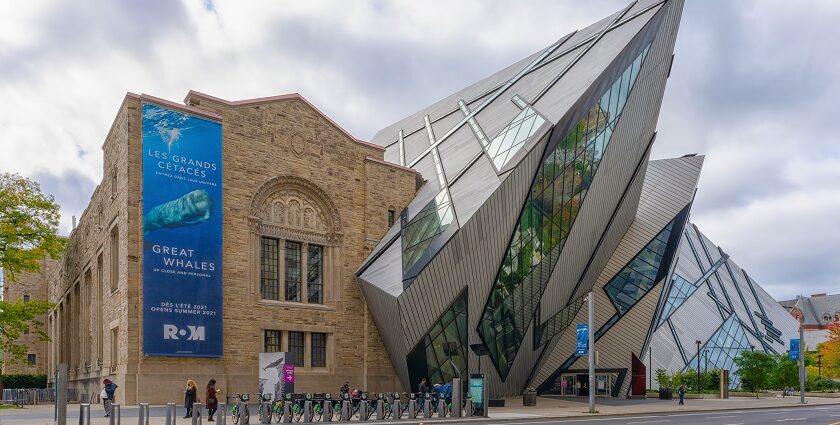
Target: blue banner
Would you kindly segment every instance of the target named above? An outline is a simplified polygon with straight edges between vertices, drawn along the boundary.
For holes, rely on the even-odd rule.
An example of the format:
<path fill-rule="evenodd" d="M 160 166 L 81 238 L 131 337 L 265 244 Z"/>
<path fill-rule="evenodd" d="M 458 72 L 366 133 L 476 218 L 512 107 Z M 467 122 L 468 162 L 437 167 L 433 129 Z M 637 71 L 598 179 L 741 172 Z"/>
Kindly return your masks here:
<path fill-rule="evenodd" d="M 577 324 L 576 329 L 577 342 L 576 343 L 576 355 L 580 356 L 588 354 L 588 324 Z"/>
<path fill-rule="evenodd" d="M 789 360 L 799 360 L 800 356 L 800 339 L 789 339 Z"/>
<path fill-rule="evenodd" d="M 220 123 L 153 104 L 142 104 L 143 181 L 143 349 L 146 356 L 222 357 L 223 343 L 222 216 L 222 128 Z"/>

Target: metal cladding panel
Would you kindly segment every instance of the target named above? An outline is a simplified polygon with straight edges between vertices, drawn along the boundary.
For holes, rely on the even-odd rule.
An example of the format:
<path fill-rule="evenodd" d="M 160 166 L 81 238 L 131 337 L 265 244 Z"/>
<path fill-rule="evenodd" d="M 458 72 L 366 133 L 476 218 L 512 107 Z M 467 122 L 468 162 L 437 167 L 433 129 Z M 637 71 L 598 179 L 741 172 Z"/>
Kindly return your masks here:
<path fill-rule="evenodd" d="M 363 296 L 386 348 L 392 365 L 399 378 L 404 390 L 410 390 L 410 384 L 405 364 L 406 354 L 402 342 L 402 331 L 399 324 L 400 311 L 397 302 L 397 298 L 368 283 L 364 279 L 357 277 L 357 281 L 361 287 Z"/>
<path fill-rule="evenodd" d="M 475 119 L 483 130 L 488 140 L 493 140 L 500 132 L 505 127 L 522 111 L 511 99 L 516 92 L 514 91 L 518 84 L 514 86 L 514 90 L 509 89 L 493 102 L 475 115 Z M 472 134 L 471 130 L 466 130 Z"/>
<path fill-rule="evenodd" d="M 677 335 L 678 341 L 686 352 L 689 359 L 696 350 L 695 340 L 706 342 L 711 336 L 724 321 L 718 313 L 714 301 L 707 295 L 708 286 L 704 284 L 694 292 L 670 318 Z M 660 330 L 667 329 L 664 325 Z"/>
<path fill-rule="evenodd" d="M 475 137 L 469 126 L 464 126 L 442 143 L 438 147 L 442 163 L 448 181 L 451 186 L 453 180 L 475 159 L 475 157 L 483 152 L 483 148 L 479 142 Z M 462 218 L 458 217 L 460 222 L 465 222 Z M 455 206 L 457 211 L 458 206 L 456 202 Z"/>
<path fill-rule="evenodd" d="M 681 371 L 686 365 L 672 334 L 667 324 L 657 330 L 652 337 L 649 347 L 648 355 L 643 360 L 649 369 L 655 371 L 658 369 L 663 369 L 667 371 Z"/>
<path fill-rule="evenodd" d="M 418 131 L 412 132 L 404 132 L 404 144 L 403 142 L 406 166 L 416 159 L 420 155 L 431 145 L 421 117 L 421 126 Z M 420 171 L 425 179 L 430 179 L 434 178 L 435 174 L 434 172 L 429 173 L 425 169 Z M 393 146 L 398 149 L 397 145 Z M 414 168 L 417 169 L 416 165 Z"/>
<path fill-rule="evenodd" d="M 367 267 L 360 277 L 364 279 L 367 284 L 376 286 L 387 293 L 395 297 L 399 295 L 403 291 L 402 276 L 402 258 L 401 251 L 402 243 L 398 237 L 380 256 Z"/>
<path fill-rule="evenodd" d="M 493 167 L 486 156 L 482 155 L 459 179 L 450 186 L 450 191 L 457 216 L 460 222 L 466 223 L 489 196 L 501 183 Z"/>
<path fill-rule="evenodd" d="M 760 286 L 750 278 L 751 285 L 755 292 L 769 319 L 773 321 L 773 325 L 782 332 L 782 341 L 787 341 L 793 338 L 798 338 L 798 334 L 799 322 Z M 780 352 L 787 350 L 783 346 Z"/>

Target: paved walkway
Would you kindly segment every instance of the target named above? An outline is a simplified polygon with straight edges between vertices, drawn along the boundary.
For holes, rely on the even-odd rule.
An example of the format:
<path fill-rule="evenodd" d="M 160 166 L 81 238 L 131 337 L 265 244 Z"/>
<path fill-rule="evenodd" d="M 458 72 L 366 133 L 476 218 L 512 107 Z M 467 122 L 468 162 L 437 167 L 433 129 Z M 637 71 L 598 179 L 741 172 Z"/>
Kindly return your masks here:
<path fill-rule="evenodd" d="M 715 399 L 686 400 L 685 406 L 677 406 L 677 400 L 666 401 L 654 399 L 620 399 L 600 398 L 596 399 L 596 409 L 601 416 L 618 415 L 634 415 L 658 413 L 688 412 L 802 407 L 798 404 L 798 397 L 780 397 L 759 399 L 736 397 L 725 400 Z M 588 399 L 582 398 L 538 397 L 537 406 L 527 407 L 522 406 L 521 397 L 506 400 L 506 407 L 491 409 L 490 418 L 494 420 L 532 420 L 541 418 L 588 417 Z M 53 425 L 53 406 L 48 405 L 30 406 L 23 409 L 0 410 L 0 425 Z M 137 423 L 137 406 L 124 406 L 122 410 L 122 425 L 133 425 Z M 164 425 L 165 407 L 153 405 L 150 409 L 150 425 Z M 93 405 L 91 412 L 91 425 L 108 425 L 108 419 L 103 417 L 102 405 Z M 833 398 L 820 398 L 812 397 L 808 399 L 808 406 L 840 404 L 840 400 Z M 78 424 L 79 405 L 68 405 L 68 424 Z M 179 416 L 176 423 L 183 425 L 191 424 L 191 420 Z M 412 423 L 404 420 L 399 422 L 391 421 L 382 421 L 377 423 L 387 424 Z M 464 422 L 464 420 L 446 420 L 434 419 L 430 422 Z M 251 424 L 258 424 L 258 419 L 255 415 L 251 417 Z M 179 409 L 178 413 L 183 414 L 183 409 Z M 232 421 L 228 419 L 227 424 L 231 425 Z"/>

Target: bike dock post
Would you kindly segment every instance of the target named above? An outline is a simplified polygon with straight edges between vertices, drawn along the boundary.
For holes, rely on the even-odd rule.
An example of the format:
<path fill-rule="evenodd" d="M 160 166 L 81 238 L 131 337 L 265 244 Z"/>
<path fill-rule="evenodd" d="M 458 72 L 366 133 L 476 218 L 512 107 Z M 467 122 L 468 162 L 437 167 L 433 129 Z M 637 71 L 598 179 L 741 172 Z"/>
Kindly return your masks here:
<path fill-rule="evenodd" d="M 263 400 L 261 403 L 262 409 L 261 407 L 260 422 L 262 424 L 270 424 L 272 415 L 272 405 L 270 401 Z"/>
<path fill-rule="evenodd" d="M 226 425 L 227 407 L 229 406 L 225 403 L 218 403 L 218 407 L 217 411 L 218 417 L 220 420 L 218 421 L 218 425 Z"/>
<path fill-rule="evenodd" d="M 140 403 L 139 407 L 138 416 L 138 425 L 149 425 L 149 403 Z"/>
<path fill-rule="evenodd" d="M 112 404 L 109 417 L 109 425 L 120 425 L 121 419 L 121 411 L 120 404 Z"/>
<path fill-rule="evenodd" d="M 331 422 L 334 414 L 332 406 L 332 401 L 331 396 L 328 394 L 326 394 L 322 405 L 323 417 L 322 421 L 327 422 Z"/>
<path fill-rule="evenodd" d="M 192 420 L 191 424 L 194 425 L 200 425 L 202 424 L 201 415 L 202 407 L 203 407 L 202 403 L 193 403 L 192 416 Z"/>
<path fill-rule="evenodd" d="M 396 420 L 401 420 L 403 411 L 402 410 L 401 401 L 399 393 L 393 393 L 392 414 L 392 418 Z"/>
<path fill-rule="evenodd" d="M 379 393 L 375 396 L 377 397 L 375 411 L 376 416 L 376 420 L 383 420 L 384 418 L 384 399 L 383 394 Z"/>
<path fill-rule="evenodd" d="M 290 423 L 293 421 L 292 408 L 292 404 L 294 401 L 290 394 L 286 394 L 286 399 L 283 404 L 283 412 L 282 423 Z"/>
<path fill-rule="evenodd" d="M 175 417 L 176 413 L 176 407 L 175 403 L 167 403 L 167 406 L 165 420 L 165 425 L 176 425 L 176 421 Z"/>
<path fill-rule="evenodd" d="M 415 419 L 417 418 L 418 410 L 417 402 L 415 393 L 414 395 L 412 392 L 409 396 L 408 407 L 408 419 Z"/>
<path fill-rule="evenodd" d="M 80 406 L 79 425 L 90 425 L 90 403 L 81 403 Z"/>
<path fill-rule="evenodd" d="M 362 393 L 360 397 L 359 404 L 359 417 L 360 421 L 367 421 L 369 416 L 368 413 L 368 401 L 366 393 Z"/>
<path fill-rule="evenodd" d="M 249 425 L 249 419 L 250 421 L 249 415 L 247 415 L 245 410 L 248 406 L 239 399 L 237 402 L 237 410 L 239 417 L 239 425 Z"/>
<path fill-rule="evenodd" d="M 351 401 L 344 395 L 342 401 L 341 406 L 340 417 L 340 421 L 349 421 L 351 416 L 352 409 L 351 405 Z"/>
<path fill-rule="evenodd" d="M 447 407 L 445 398 L 438 396 L 437 412 L 437 417 L 440 418 L 445 418 L 447 414 Z"/>
<path fill-rule="evenodd" d="M 453 378 L 452 383 L 452 393 L 451 397 L 452 403 L 452 407 L 450 413 L 450 417 L 459 418 L 463 416 L 462 411 L 462 401 L 463 395 L 462 382 L 460 378 Z"/>
<path fill-rule="evenodd" d="M 303 408 L 303 420 L 306 424 L 312 422 L 313 412 L 313 406 L 311 398 L 311 394 L 307 393 L 305 397 Z"/>
<path fill-rule="evenodd" d="M 427 419 L 429 419 L 432 417 L 431 400 L 432 402 L 431 395 L 427 393 L 422 396 L 424 396 L 423 409 L 423 417 Z"/>

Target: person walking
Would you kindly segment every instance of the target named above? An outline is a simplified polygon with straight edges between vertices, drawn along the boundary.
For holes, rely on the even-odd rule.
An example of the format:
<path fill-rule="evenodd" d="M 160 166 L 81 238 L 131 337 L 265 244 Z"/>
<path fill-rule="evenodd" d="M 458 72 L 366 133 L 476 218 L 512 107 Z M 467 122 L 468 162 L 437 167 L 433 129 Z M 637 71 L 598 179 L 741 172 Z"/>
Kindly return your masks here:
<path fill-rule="evenodd" d="M 215 388 L 216 383 L 216 379 L 210 379 L 207 385 L 206 390 L 206 400 L 208 412 L 208 422 L 213 422 L 214 418 L 213 417 L 218 408 L 218 404 L 217 393 L 221 391 L 221 388 Z"/>
<path fill-rule="evenodd" d="M 103 398 L 103 402 L 105 411 L 105 417 L 109 417 L 111 413 L 112 408 L 116 389 L 119 387 L 109 379 L 105 378 L 103 381 L 104 388 L 103 389 L 103 394 L 105 394 L 105 398 Z"/>
<path fill-rule="evenodd" d="M 681 384 L 678 390 L 679 400 L 679 405 L 684 405 L 684 399 L 686 392 L 686 388 L 684 384 Z"/>
<path fill-rule="evenodd" d="M 192 416 L 193 408 L 193 404 L 197 402 L 197 384 L 192 380 L 187 380 L 187 387 L 185 390 L 185 397 L 184 406 L 186 410 L 186 414 L 183 418 L 188 418 Z"/>
<path fill-rule="evenodd" d="M 417 390 L 421 395 L 422 396 L 429 392 L 429 389 L 426 378 L 422 378 L 419 384 L 418 385 L 418 390 Z"/>

